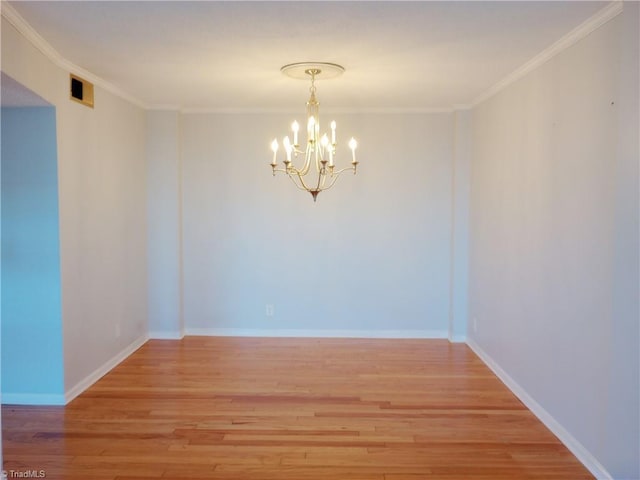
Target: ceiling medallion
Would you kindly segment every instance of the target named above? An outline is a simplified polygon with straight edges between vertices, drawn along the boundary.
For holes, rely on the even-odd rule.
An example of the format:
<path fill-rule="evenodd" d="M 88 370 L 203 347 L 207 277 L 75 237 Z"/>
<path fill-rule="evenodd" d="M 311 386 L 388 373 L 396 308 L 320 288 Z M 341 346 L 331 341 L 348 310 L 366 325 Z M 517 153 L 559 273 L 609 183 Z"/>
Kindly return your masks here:
<path fill-rule="evenodd" d="M 315 202 L 319 193 L 332 187 L 340 174 L 346 171 L 352 171 L 355 175 L 358 163 L 355 156 L 357 141 L 352 137 L 348 144 L 351 151 L 352 160 L 350 166 L 338 170 L 335 166 L 334 161 L 336 154 L 336 121 L 330 121 L 330 136 L 320 132 L 319 109 L 319 103 L 316 98 L 315 79 L 321 76 L 326 79 L 338 77 L 346 70 L 341 66 L 336 64 L 323 62 L 301 62 L 286 65 L 281 68 L 282 73 L 292 78 L 310 80 L 310 97 L 307 103 L 306 111 L 307 139 L 303 150 L 298 140 L 300 126 L 296 120 L 291 125 L 293 140 L 287 136 L 283 137 L 284 158 L 283 163 L 285 168 L 277 168 L 277 154 L 279 147 L 277 139 L 272 140 L 271 147 L 274 156 L 271 164 L 273 175 L 277 172 L 284 172 L 299 189 L 310 192 Z M 293 162 L 304 155 L 304 160 L 300 168 L 294 166 Z"/>

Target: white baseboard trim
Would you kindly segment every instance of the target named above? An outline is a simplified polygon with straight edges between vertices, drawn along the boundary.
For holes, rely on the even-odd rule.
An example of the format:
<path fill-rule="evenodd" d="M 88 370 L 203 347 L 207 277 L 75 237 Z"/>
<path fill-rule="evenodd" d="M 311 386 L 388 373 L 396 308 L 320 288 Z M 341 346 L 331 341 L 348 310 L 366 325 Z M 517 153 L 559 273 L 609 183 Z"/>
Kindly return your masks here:
<path fill-rule="evenodd" d="M 448 338 L 451 343 L 466 343 L 467 338 L 466 335 L 460 334 L 462 335 L 449 335 Z"/>
<path fill-rule="evenodd" d="M 202 336 L 229 336 L 252 337 L 288 337 L 311 338 L 378 338 L 401 339 L 444 339 L 448 338 L 448 332 L 435 330 L 314 330 L 292 329 L 277 329 L 273 330 L 259 329 L 215 328 L 185 328 L 185 335 Z"/>
<path fill-rule="evenodd" d="M 61 394 L 40 394 L 18 393 L 2 393 L 0 401 L 2 405 L 33 405 L 56 406 L 65 405 L 65 395 Z"/>
<path fill-rule="evenodd" d="M 86 377 L 65 393 L 64 397 L 65 401 L 63 404 L 67 404 L 74 399 L 92 385 L 139 348 L 148 340 L 147 335 L 143 335 L 134 341 L 113 357 Z"/>
<path fill-rule="evenodd" d="M 184 336 L 184 332 L 174 331 L 150 331 L 148 335 L 149 339 L 162 340 L 181 340 Z"/>
<path fill-rule="evenodd" d="M 467 344 L 474 352 L 493 372 L 523 403 L 571 452 L 597 479 L 606 480 L 613 480 L 613 478 L 600 462 L 547 411 L 530 396 L 526 390 L 522 387 L 500 367 L 498 363 L 490 356 L 476 343 L 471 339 L 467 339 Z"/>

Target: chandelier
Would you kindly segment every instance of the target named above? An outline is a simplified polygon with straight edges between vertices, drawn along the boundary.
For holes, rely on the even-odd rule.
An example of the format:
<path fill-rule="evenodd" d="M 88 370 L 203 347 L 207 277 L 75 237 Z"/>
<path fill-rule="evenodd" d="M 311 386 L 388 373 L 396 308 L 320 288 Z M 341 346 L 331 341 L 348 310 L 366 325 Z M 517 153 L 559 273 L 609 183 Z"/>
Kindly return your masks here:
<path fill-rule="evenodd" d="M 298 140 L 300 127 L 296 120 L 291 125 L 293 140 L 288 136 L 284 137 L 282 143 L 284 151 L 284 168 L 278 168 L 277 157 L 279 146 L 278 140 L 274 139 L 270 146 L 273 152 L 273 159 L 271 165 L 274 177 L 278 171 L 285 173 L 299 189 L 310 192 L 315 202 L 319 193 L 332 187 L 340 175 L 346 171 L 352 171 L 355 175 L 358 163 L 355 156 L 357 141 L 352 137 L 348 143 L 351 153 L 351 165 L 340 169 L 336 168 L 334 161 L 336 156 L 336 122 L 332 121 L 329 125 L 330 129 L 330 136 L 320 131 L 319 110 L 319 103 L 316 98 L 315 79 L 322 74 L 326 78 L 332 78 L 344 73 L 344 68 L 339 65 L 330 63 L 304 62 L 285 65 L 280 69 L 283 73 L 293 78 L 302 79 L 310 79 L 310 97 L 306 105 L 307 121 L 307 135 L 306 142 L 302 148 Z M 304 156 L 304 161 L 298 161 L 298 157 Z M 294 162 L 298 163 L 300 167 L 295 167 Z"/>

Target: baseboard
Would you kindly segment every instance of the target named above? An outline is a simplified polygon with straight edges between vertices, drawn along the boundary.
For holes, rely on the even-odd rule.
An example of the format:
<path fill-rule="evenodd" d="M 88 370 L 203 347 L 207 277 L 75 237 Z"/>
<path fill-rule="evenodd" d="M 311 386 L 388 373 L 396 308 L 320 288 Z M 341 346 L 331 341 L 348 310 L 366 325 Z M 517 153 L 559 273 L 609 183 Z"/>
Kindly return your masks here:
<path fill-rule="evenodd" d="M 543 407 L 537 403 L 531 395 L 501 368 L 497 362 L 489 355 L 476 343 L 471 339 L 467 339 L 467 344 L 474 352 L 493 372 L 522 402 L 572 453 L 597 479 L 608 480 L 613 480 L 613 478 L 596 458 L 547 411 Z"/>
<path fill-rule="evenodd" d="M 62 404 L 67 404 L 83 392 L 110 371 L 144 344 L 148 339 L 147 335 L 143 335 L 137 339 L 89 375 L 79 382 L 73 387 L 65 393 L 64 398 L 65 402 Z"/>
<path fill-rule="evenodd" d="M 181 340 L 184 336 L 184 332 L 176 331 L 150 331 L 148 335 L 149 339 L 164 340 Z"/>
<path fill-rule="evenodd" d="M 462 335 L 449 335 L 448 338 L 451 343 L 466 343 L 467 338 L 466 335 Z"/>
<path fill-rule="evenodd" d="M 230 336 L 253 337 L 288 337 L 311 338 L 379 338 L 402 339 L 444 339 L 448 338 L 448 332 L 435 330 L 317 330 L 295 329 L 276 329 L 272 330 L 258 329 L 216 328 L 187 328 L 184 335 L 203 336 Z"/>
<path fill-rule="evenodd" d="M 39 394 L 17 393 L 2 393 L 0 401 L 2 405 L 37 405 L 54 406 L 65 405 L 65 395 L 61 394 Z"/>

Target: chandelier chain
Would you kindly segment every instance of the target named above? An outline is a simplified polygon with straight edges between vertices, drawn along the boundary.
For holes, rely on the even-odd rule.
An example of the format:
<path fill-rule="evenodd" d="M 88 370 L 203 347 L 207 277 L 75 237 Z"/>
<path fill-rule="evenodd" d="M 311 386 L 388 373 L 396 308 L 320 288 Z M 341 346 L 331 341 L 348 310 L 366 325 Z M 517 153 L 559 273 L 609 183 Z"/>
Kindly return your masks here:
<path fill-rule="evenodd" d="M 310 77 L 311 75 L 311 85 L 309 89 L 310 93 L 315 94 L 316 90 L 315 83 L 315 77 L 318 72 L 319 74 L 318 70 L 314 69 L 310 69 L 309 72 Z"/>

